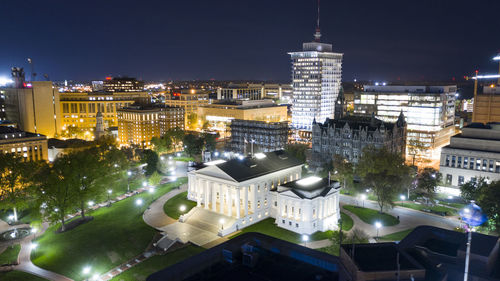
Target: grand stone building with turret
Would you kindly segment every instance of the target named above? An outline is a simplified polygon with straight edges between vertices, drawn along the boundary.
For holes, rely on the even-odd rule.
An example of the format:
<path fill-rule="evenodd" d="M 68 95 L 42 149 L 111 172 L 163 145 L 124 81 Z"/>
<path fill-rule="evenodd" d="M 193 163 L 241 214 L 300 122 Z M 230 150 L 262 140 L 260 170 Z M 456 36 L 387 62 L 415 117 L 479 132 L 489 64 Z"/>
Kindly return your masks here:
<path fill-rule="evenodd" d="M 345 116 L 338 119 L 328 119 L 323 123 L 319 123 L 314 120 L 312 127 L 312 148 L 311 167 L 316 168 L 322 167 L 326 165 L 333 159 L 334 155 L 340 155 L 349 161 L 357 163 L 364 148 L 368 146 L 372 146 L 376 148 L 386 147 L 389 150 L 404 155 L 405 150 L 406 122 L 402 112 L 395 123 L 384 122 L 374 117 L 356 116 Z"/>

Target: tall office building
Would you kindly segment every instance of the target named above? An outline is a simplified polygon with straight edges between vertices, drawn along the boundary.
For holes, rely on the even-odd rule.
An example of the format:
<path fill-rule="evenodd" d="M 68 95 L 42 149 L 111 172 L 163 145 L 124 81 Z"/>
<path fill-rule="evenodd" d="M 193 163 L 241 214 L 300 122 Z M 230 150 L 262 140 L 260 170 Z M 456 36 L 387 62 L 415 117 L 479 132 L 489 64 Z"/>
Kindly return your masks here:
<path fill-rule="evenodd" d="M 290 52 L 292 63 L 292 82 L 293 90 L 292 113 L 292 127 L 298 130 L 311 131 L 313 120 L 322 123 L 328 118 L 334 118 L 335 105 L 341 86 L 341 79 L 342 53 L 334 53 L 332 50 L 332 45 L 320 42 L 321 35 L 319 27 L 319 8 L 318 10 L 318 19 L 316 31 L 313 42 L 303 43 L 303 50 L 296 52 Z"/>

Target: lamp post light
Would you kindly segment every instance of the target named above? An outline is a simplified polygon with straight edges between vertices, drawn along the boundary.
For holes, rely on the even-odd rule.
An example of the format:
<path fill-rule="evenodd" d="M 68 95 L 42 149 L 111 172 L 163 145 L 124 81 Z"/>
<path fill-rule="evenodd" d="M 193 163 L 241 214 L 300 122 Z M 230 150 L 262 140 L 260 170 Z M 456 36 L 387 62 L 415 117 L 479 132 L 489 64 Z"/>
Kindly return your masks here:
<path fill-rule="evenodd" d="M 143 201 L 141 198 L 137 198 L 139 199 L 136 199 L 135 204 L 138 206 L 142 205 Z"/>
<path fill-rule="evenodd" d="M 186 209 L 186 206 L 185 205 L 181 205 L 179 208 L 180 212 L 184 213 Z"/>
<path fill-rule="evenodd" d="M 127 181 L 127 192 L 130 192 L 130 177 L 132 174 L 132 172 L 131 171 L 127 171 L 127 176 L 128 174 Z"/>
<path fill-rule="evenodd" d="M 145 181 L 143 181 L 142 186 L 145 187 L 147 186 L 147 182 Z"/>
<path fill-rule="evenodd" d="M 309 236 L 305 234 L 303 235 L 302 236 L 302 241 L 304 242 L 304 246 L 307 247 L 307 243 L 309 239 Z"/>
<path fill-rule="evenodd" d="M 362 204 L 363 202 L 363 209 L 364 207 L 364 201 L 366 200 L 367 196 L 365 194 L 361 194 Z"/>
<path fill-rule="evenodd" d="M 108 189 L 107 192 L 108 203 L 110 200 L 110 196 L 112 192 L 112 190 L 110 189 Z"/>
<path fill-rule="evenodd" d="M 91 268 L 90 266 L 85 266 L 82 271 L 83 275 L 88 276 L 86 275 L 90 274 Z"/>
<path fill-rule="evenodd" d="M 382 226 L 382 223 L 377 221 L 376 223 L 375 221 L 375 226 L 377 230 L 377 233 L 376 238 L 380 237 L 379 236 L 379 230 Z"/>
<path fill-rule="evenodd" d="M 466 224 L 465 225 L 466 230 L 468 233 L 467 237 L 465 265 L 464 272 L 464 281 L 468 281 L 469 264 L 471 243 L 473 227 L 479 226 L 485 222 L 487 218 L 482 212 L 481 208 L 472 201 L 466 208 L 465 208 L 460 211 L 459 214 L 462 219 Z"/>
<path fill-rule="evenodd" d="M 219 221 L 219 222 L 221 225 L 221 229 L 224 230 L 224 223 L 225 221 L 222 217 Z"/>
<path fill-rule="evenodd" d="M 400 195 L 400 198 L 402 202 L 402 206 L 404 207 L 404 202 L 406 198 L 404 195 Z"/>

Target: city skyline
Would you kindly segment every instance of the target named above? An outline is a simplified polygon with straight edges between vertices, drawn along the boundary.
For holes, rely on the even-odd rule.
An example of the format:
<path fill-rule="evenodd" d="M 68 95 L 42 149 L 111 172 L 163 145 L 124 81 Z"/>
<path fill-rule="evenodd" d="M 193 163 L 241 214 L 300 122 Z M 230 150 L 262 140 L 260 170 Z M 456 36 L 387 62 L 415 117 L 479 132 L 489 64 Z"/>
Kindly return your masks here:
<path fill-rule="evenodd" d="M 24 66 L 28 77 L 31 71 L 26 59 L 32 57 L 38 80 L 44 80 L 43 74 L 48 74 L 51 80 L 88 80 L 101 79 L 105 76 L 132 76 L 145 80 L 182 80 L 197 79 L 236 80 L 241 79 L 290 81 L 290 63 L 287 51 L 300 51 L 301 43 L 312 40 L 316 21 L 316 1 L 296 1 L 268 3 L 264 1 L 203 3 L 196 1 L 185 3 L 157 3 L 136 5 L 132 2 L 90 3 L 83 7 L 78 4 L 59 2 L 48 5 L 31 1 L 20 3 L 1 3 L 0 22 L 5 26 L 15 23 L 16 27 L 4 30 L 3 38 L 11 38 L 0 46 L 0 76 L 9 76 L 10 66 Z M 342 3 L 322 1 L 321 16 L 322 42 L 333 43 L 334 49 L 345 54 L 343 66 L 343 81 L 366 80 L 402 81 L 407 80 L 457 80 L 477 69 L 481 72 L 496 72 L 497 66 L 489 60 L 497 53 L 500 40 L 492 35 L 489 27 L 494 26 L 499 3 L 488 1 L 473 5 L 465 1 L 447 1 L 404 4 L 393 1 L 382 3 Z"/>

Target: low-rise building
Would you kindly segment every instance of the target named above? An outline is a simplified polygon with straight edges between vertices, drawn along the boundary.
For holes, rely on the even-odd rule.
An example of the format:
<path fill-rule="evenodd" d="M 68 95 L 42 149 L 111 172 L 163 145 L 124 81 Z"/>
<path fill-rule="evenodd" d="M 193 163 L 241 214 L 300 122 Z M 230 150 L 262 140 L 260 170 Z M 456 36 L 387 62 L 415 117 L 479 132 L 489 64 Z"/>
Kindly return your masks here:
<path fill-rule="evenodd" d="M 500 86 L 484 86 L 482 93 L 478 93 L 474 98 L 473 109 L 473 114 L 472 121 L 486 124 L 490 122 L 500 122 Z"/>
<path fill-rule="evenodd" d="M 271 122 L 248 120 L 233 119 L 230 124 L 231 136 L 231 141 L 229 147 L 231 150 L 242 153 L 245 155 L 247 151 L 260 152 L 266 152 L 284 149 L 288 139 L 289 133 L 289 129 L 288 122 Z M 249 145 L 251 146 L 249 150 Z"/>
<path fill-rule="evenodd" d="M 365 147 L 372 146 L 376 148 L 380 148 L 384 147 L 393 152 L 398 153 L 404 157 L 406 132 L 406 123 L 402 111 L 395 123 L 385 122 L 372 116 L 370 117 L 349 115 L 338 119 L 328 119 L 323 123 L 313 122 L 312 141 L 312 149 L 311 166 L 315 168 L 320 168 L 332 161 L 334 155 L 340 155 L 350 162 L 357 163 Z"/>
<path fill-rule="evenodd" d="M 154 137 L 159 137 L 165 134 L 170 129 L 179 128 L 184 129 L 184 108 L 153 105 L 133 105 L 118 110 L 118 139 L 121 145 L 139 145 L 145 147 L 149 147 L 151 144 L 151 139 Z"/>
<path fill-rule="evenodd" d="M 230 133 L 227 127 L 233 119 L 262 121 L 269 122 L 281 122 L 287 120 L 287 106 L 276 105 L 272 100 L 232 100 L 230 101 L 222 101 L 208 105 L 200 106 L 198 109 L 198 116 L 201 120 L 208 121 L 210 129 L 217 131 L 223 137 L 229 137 Z"/>
<path fill-rule="evenodd" d="M 461 185 L 469 181 L 476 181 L 481 177 L 485 178 L 489 181 L 500 180 L 500 123 L 490 123 L 486 124 L 478 123 L 473 123 L 461 129 L 462 133 L 452 137 L 449 145 L 442 147 L 440 165 L 440 172 L 443 176 L 443 180 L 448 187 L 457 188 Z"/>
<path fill-rule="evenodd" d="M 144 91 L 144 83 L 143 81 L 139 81 L 135 78 L 123 77 L 120 78 L 106 77 L 106 81 L 105 79 L 102 84 L 102 88 L 104 91 L 113 92 L 127 92 Z"/>
<path fill-rule="evenodd" d="M 37 134 L 23 131 L 13 127 L 0 126 L 0 153 L 15 153 L 23 157 L 28 161 L 48 160 L 48 141 L 46 135 Z"/>
<path fill-rule="evenodd" d="M 275 218 L 277 225 L 300 234 L 311 234 L 317 231 L 324 231 L 337 229 L 337 222 L 340 214 L 338 196 L 340 186 L 338 182 L 313 176 L 301 179 L 302 163 L 292 156 L 282 150 L 264 153 L 258 153 L 251 156 L 237 158 L 226 161 L 218 161 L 214 163 L 206 163 L 207 167 L 188 173 L 188 199 L 197 202 L 197 210 L 191 212 L 203 211 L 208 212 L 206 216 L 216 217 L 220 215 L 229 218 L 219 230 L 219 235 L 225 235 L 269 217 Z M 186 214 L 188 224 L 190 214 Z"/>
<path fill-rule="evenodd" d="M 194 89 L 187 89 L 180 91 L 174 91 L 165 95 L 165 105 L 173 107 L 180 107 L 184 109 L 185 113 L 185 128 L 191 128 L 197 124 L 191 124 L 192 120 L 193 121 L 197 122 L 198 116 L 198 107 L 211 103 L 209 96 L 211 92 L 206 90 Z"/>

